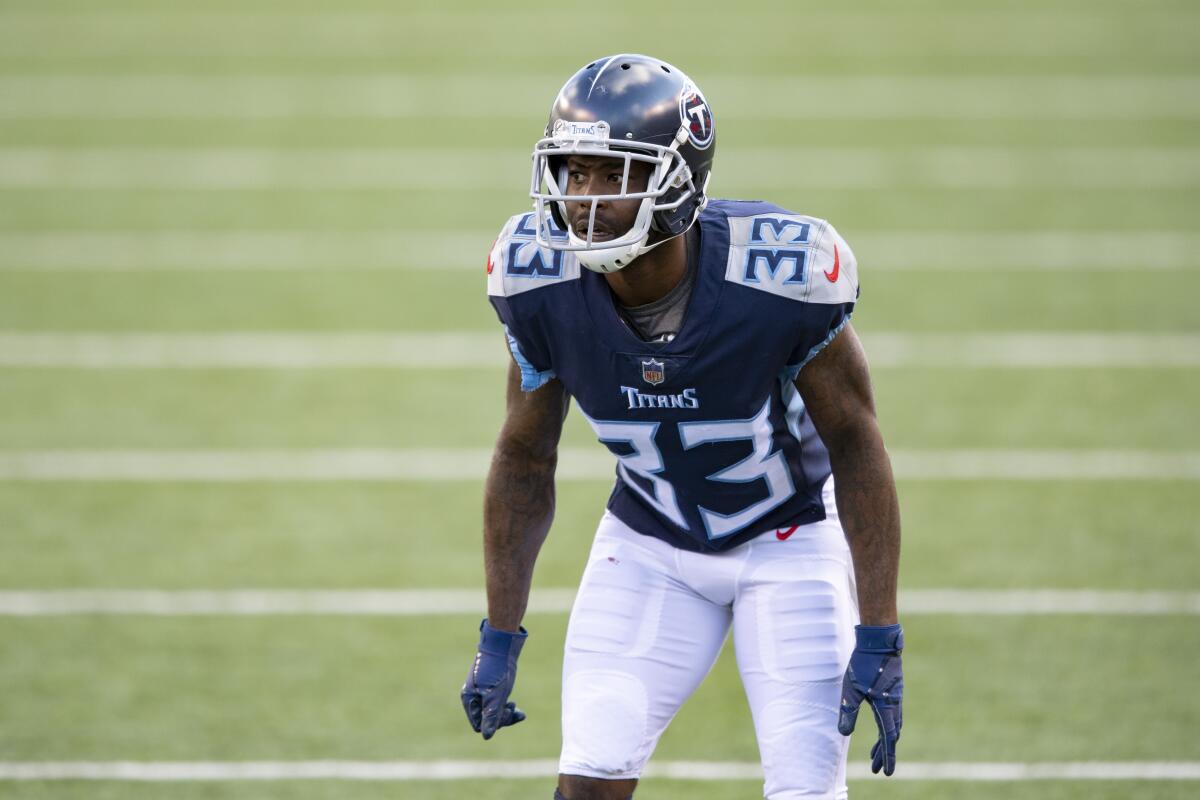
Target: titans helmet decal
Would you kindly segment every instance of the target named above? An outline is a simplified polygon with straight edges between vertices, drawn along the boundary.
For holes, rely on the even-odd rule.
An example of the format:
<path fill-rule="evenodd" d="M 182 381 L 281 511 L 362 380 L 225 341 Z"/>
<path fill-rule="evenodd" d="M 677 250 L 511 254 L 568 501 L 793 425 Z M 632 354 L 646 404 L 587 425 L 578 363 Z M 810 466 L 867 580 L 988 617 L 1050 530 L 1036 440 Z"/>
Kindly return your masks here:
<path fill-rule="evenodd" d="M 711 145 L 715 135 L 712 114 L 707 102 L 697 87 L 693 84 L 688 84 L 680 94 L 679 108 L 681 122 L 689 127 L 689 141 L 698 149 L 704 150 Z"/>

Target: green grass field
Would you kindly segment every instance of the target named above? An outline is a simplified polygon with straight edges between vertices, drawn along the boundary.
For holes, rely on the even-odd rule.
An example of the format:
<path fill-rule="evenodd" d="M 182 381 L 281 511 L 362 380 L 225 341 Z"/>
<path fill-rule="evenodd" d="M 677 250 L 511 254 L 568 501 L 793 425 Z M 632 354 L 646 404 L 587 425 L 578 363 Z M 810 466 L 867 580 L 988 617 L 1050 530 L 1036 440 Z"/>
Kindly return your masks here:
<path fill-rule="evenodd" d="M 482 278 L 487 244 L 508 216 L 525 208 L 529 153 L 557 87 L 586 60 L 611 52 L 649 52 L 685 68 L 706 92 L 720 129 L 713 194 L 764 198 L 833 221 L 858 253 L 863 290 L 854 325 L 871 334 L 1123 333 L 1200 335 L 1200 8 L 1185 0 L 856 3 L 572 3 L 511 9 L 481 2 L 215 0 L 199 5 L 147 0 L 0 0 L 0 452 L 9 453 L 377 448 L 488 449 L 503 417 L 503 368 L 99 368 L 14 366 L 6 334 L 496 333 Z M 507 761 L 557 758 L 563 613 L 533 613 L 516 696 L 530 719 L 486 744 L 468 730 L 456 696 L 473 654 L 478 614 L 407 616 L 28 616 L 0 613 L 0 798 L 488 798 L 549 798 L 552 779 L 176 781 L 9 780 L 4 766 L 24 762 Z M 70 590 L 480 589 L 481 481 L 383 482 L 0 480 L 0 594 Z M 955 762 L 1200 762 L 1200 698 L 1188 687 L 1200 652 L 1196 615 L 911 614 L 907 634 L 905 726 L 899 765 Z M 1172 479 L 902 479 L 904 589 L 1200 592 L 1200 507 L 1196 469 Z M 880 418 L 890 448 L 917 451 L 1114 451 L 1200 459 L 1200 370 L 1194 366 L 985 367 L 878 366 L 874 370 Z M 1196 796 L 1198 780 L 851 780 L 852 798 L 1176 799 Z M 660 743 L 654 761 L 756 762 L 756 743 L 729 651 Z M 560 485 L 558 515 L 535 579 L 537 589 L 574 588 L 609 486 L 603 480 L 575 480 Z M 647 776 L 637 797 L 723 800 L 760 797 L 759 780 L 685 780 Z M 570 415 L 563 443 L 586 448 L 593 438 L 578 414 Z M 865 765 L 870 736 L 856 736 L 851 760 Z"/>

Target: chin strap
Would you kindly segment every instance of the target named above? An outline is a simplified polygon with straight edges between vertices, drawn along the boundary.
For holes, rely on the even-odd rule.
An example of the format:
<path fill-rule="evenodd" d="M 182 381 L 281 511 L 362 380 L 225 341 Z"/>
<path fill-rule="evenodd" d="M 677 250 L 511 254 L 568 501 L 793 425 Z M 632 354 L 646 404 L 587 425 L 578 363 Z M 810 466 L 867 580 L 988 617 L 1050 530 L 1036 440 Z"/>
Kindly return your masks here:
<path fill-rule="evenodd" d="M 624 252 L 621 256 L 595 259 L 592 264 L 587 262 L 594 256 L 606 256 L 606 250 L 588 250 L 576 252 L 577 260 L 584 266 L 593 271 L 603 273 L 612 273 L 629 266 L 635 259 L 668 241 L 676 237 L 672 236 L 647 245 L 645 241 L 624 247 L 618 249 Z"/>

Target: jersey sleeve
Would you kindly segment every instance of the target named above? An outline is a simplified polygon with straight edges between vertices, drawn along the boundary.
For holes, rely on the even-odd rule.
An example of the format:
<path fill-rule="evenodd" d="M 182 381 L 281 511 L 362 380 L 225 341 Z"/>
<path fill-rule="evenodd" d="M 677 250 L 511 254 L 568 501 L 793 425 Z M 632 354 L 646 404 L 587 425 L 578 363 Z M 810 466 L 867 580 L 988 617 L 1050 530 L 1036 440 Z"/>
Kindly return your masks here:
<path fill-rule="evenodd" d="M 728 220 L 730 243 L 725 279 L 746 288 L 791 301 L 781 306 L 776 303 L 769 312 L 778 322 L 778 329 L 787 353 L 784 370 L 793 377 L 834 338 L 849 321 L 859 290 L 856 259 L 850 247 L 829 222 L 818 218 L 792 213 L 765 203 L 738 202 L 736 215 L 731 214 Z"/>
<path fill-rule="evenodd" d="M 503 327 L 510 352 L 521 373 L 521 389 L 527 392 L 535 390 L 556 376 L 545 317 L 538 314 L 539 298 L 535 290 L 558 284 L 570 276 L 572 265 L 576 274 L 578 267 L 567 262 L 562 253 L 537 246 L 529 214 L 513 216 L 503 227 L 488 256 L 487 266 L 489 299 Z"/>
<path fill-rule="evenodd" d="M 809 286 L 805 296 L 803 314 L 799 327 L 798 339 L 788 358 L 786 369 L 793 380 L 801 369 L 827 346 L 849 322 L 859 294 L 858 274 L 856 257 L 847 243 L 830 223 L 825 222 L 815 238 L 810 256 Z"/>

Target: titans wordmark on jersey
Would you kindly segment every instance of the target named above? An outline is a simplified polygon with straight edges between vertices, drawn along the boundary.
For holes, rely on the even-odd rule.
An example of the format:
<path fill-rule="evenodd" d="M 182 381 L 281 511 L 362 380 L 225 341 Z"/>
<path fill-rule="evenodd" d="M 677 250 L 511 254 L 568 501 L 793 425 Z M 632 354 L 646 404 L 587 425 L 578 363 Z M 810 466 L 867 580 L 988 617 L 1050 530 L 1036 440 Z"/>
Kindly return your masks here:
<path fill-rule="evenodd" d="M 848 321 L 858 294 L 856 261 L 850 249 L 829 223 L 754 201 L 712 201 L 700 217 L 701 247 L 697 280 L 680 331 L 671 343 L 644 343 L 623 323 L 603 276 L 583 269 L 570 253 L 538 248 L 530 214 L 513 216 L 504 227 L 489 256 L 488 291 L 522 375 L 522 388 L 531 392 L 553 378 L 560 380 L 600 439 L 616 457 L 616 483 L 607 507 L 633 529 L 691 551 L 715 551 L 731 547 L 770 529 L 816 521 L 825 517 L 819 491 L 831 472 L 827 454 L 792 383 L 802 366 L 825 346 Z"/>

